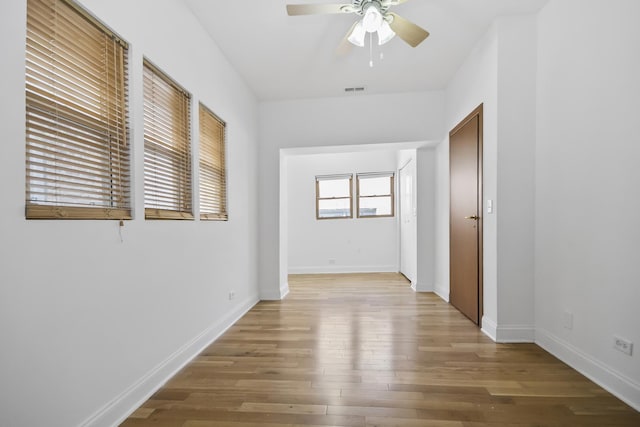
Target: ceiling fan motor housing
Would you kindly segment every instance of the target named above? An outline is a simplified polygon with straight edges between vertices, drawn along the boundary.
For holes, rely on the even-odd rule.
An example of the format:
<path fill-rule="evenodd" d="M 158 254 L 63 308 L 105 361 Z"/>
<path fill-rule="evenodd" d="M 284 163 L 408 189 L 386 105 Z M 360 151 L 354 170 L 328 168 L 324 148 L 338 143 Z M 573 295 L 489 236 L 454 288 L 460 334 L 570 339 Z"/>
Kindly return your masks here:
<path fill-rule="evenodd" d="M 390 5 L 386 1 L 374 0 L 353 0 L 352 5 L 355 13 L 363 17 L 369 7 L 376 7 L 382 16 L 384 16 L 388 10 Z"/>

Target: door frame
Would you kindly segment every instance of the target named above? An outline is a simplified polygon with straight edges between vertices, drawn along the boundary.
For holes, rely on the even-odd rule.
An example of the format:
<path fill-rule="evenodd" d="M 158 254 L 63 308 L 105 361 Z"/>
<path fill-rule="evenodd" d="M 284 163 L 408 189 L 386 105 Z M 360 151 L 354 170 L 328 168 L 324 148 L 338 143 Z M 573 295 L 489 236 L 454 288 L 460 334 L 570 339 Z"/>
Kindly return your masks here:
<path fill-rule="evenodd" d="M 478 116 L 478 150 L 477 154 L 478 162 L 478 175 L 477 179 L 478 185 L 477 192 L 478 196 L 477 201 L 477 210 L 479 218 L 477 221 L 478 237 L 478 326 L 482 328 L 483 308 L 483 238 L 483 218 L 484 220 L 483 201 L 483 104 L 481 103 L 449 132 L 449 141 L 454 134 L 465 126 L 469 121 Z M 449 236 L 451 236 L 451 222 L 449 224 Z M 449 262 L 449 268 L 451 272 L 451 259 Z M 449 237 L 449 242 L 451 242 L 451 237 Z"/>

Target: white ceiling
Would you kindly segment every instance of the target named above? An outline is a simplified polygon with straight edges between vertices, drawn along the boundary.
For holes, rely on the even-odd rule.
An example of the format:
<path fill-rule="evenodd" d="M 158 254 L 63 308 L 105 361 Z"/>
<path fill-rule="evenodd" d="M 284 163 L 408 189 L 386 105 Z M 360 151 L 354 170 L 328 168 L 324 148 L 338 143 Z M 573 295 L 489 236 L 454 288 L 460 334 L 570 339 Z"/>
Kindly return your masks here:
<path fill-rule="evenodd" d="M 477 42 L 487 30 L 495 18 L 499 16 L 536 13 L 548 0 L 412 0 L 404 4 L 393 6 L 391 10 L 428 30 L 431 35 L 418 47 L 412 48 L 396 37 L 381 48 L 374 42 L 373 52 L 374 68 L 369 68 L 369 44 L 362 48 L 354 47 L 348 55 L 340 56 L 335 53 L 336 48 L 358 16 L 353 14 L 301 16 L 289 17 L 286 12 L 286 3 L 342 3 L 338 1 L 313 0 L 184 0 L 260 100 L 267 100 L 343 96 L 345 87 L 364 86 L 367 94 L 434 90 L 443 89 Z M 384 60 L 379 59 L 380 52 L 384 53 Z"/>

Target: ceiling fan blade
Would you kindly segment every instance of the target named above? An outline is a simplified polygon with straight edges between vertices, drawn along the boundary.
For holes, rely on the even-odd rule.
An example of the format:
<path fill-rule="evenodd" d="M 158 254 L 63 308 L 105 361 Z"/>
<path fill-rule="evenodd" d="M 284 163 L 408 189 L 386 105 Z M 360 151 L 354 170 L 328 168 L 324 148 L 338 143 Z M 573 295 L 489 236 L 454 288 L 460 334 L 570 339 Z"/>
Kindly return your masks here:
<path fill-rule="evenodd" d="M 429 36 L 428 32 L 419 26 L 392 12 L 388 12 L 387 15 L 391 15 L 393 19 L 389 24 L 391 28 L 400 38 L 413 47 L 415 47 L 421 43 L 425 39 Z"/>
<path fill-rule="evenodd" d="M 336 49 L 336 54 L 340 56 L 342 56 L 346 55 L 352 50 L 353 44 L 349 42 L 348 38 L 352 33 L 359 21 L 356 21 L 351 27 L 342 40 Z"/>
<path fill-rule="evenodd" d="M 352 4 L 288 4 L 286 7 L 289 16 L 320 14 L 329 14 L 352 13 L 354 10 Z"/>

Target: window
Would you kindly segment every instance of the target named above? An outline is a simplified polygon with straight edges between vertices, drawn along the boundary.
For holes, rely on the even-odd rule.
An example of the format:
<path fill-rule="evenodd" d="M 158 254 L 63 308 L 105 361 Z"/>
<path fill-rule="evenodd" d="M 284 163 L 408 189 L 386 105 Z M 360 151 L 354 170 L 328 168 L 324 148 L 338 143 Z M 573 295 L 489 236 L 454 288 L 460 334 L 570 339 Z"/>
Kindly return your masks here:
<path fill-rule="evenodd" d="M 199 148 L 200 155 L 199 164 L 200 219 L 207 220 L 227 220 L 226 199 L 225 143 L 225 123 L 203 105 L 199 105 L 199 127 L 200 131 Z"/>
<path fill-rule="evenodd" d="M 29 1 L 27 5 L 26 73 L 26 215 L 27 219 L 130 219 L 130 157 L 128 139 L 129 131 L 127 105 L 128 46 L 109 30 L 72 3 L 60 0 Z"/>
<path fill-rule="evenodd" d="M 357 174 L 357 217 L 390 217 L 394 216 L 394 173 L 390 172 L 383 172 L 381 173 L 375 173 Z"/>
<path fill-rule="evenodd" d="M 316 176 L 316 215 L 317 219 L 352 218 L 352 174 L 340 175 Z"/>
<path fill-rule="evenodd" d="M 192 206 L 192 180 L 190 142 L 190 95 L 145 59 L 143 76 L 144 86 L 144 159 L 145 219 L 193 219 Z"/>

